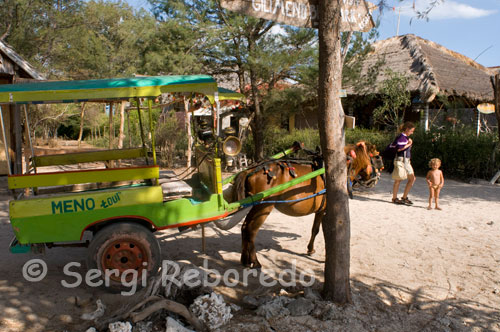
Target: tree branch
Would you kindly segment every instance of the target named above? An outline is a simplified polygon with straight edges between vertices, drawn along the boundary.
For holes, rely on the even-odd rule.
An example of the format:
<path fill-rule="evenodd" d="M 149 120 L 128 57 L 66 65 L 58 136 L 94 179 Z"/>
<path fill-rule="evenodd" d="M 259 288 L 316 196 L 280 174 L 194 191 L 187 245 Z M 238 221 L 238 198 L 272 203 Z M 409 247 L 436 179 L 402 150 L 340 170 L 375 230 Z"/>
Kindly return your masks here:
<path fill-rule="evenodd" d="M 3 41 L 9 34 L 11 29 L 12 23 L 13 22 L 9 22 L 8 26 L 7 26 L 6 30 L 2 36 L 0 37 L 0 41 Z"/>

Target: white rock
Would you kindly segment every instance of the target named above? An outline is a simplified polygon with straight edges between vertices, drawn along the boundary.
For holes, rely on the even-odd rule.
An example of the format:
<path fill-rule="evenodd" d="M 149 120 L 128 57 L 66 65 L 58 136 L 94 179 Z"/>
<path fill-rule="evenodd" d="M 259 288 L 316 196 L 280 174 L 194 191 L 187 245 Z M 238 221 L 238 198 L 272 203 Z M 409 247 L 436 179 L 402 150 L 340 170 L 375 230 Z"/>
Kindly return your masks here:
<path fill-rule="evenodd" d="M 233 317 L 231 313 L 231 309 L 224 301 L 223 297 L 213 292 L 209 295 L 198 296 L 190 307 L 190 309 L 196 317 L 205 323 L 207 327 L 211 330 L 215 329 L 227 323 Z"/>
<path fill-rule="evenodd" d="M 289 316 L 290 312 L 285 306 L 293 300 L 289 298 L 284 296 L 279 296 L 264 304 L 260 306 L 256 311 L 257 315 L 265 317 L 267 319 L 274 317 L 280 317 Z"/>
<path fill-rule="evenodd" d="M 174 319 L 170 317 L 167 317 L 166 324 L 166 332 L 195 332 L 192 330 L 188 329 Z"/>
<path fill-rule="evenodd" d="M 109 332 L 132 332 L 132 324 L 131 326 L 130 322 L 123 322 L 117 321 L 119 322 L 110 323 L 108 326 Z"/>
<path fill-rule="evenodd" d="M 82 314 L 81 319 L 84 320 L 94 320 L 103 316 L 105 312 L 106 308 L 106 306 L 102 303 L 100 299 L 99 298 L 96 302 L 97 308 L 94 312 L 90 313 Z"/>

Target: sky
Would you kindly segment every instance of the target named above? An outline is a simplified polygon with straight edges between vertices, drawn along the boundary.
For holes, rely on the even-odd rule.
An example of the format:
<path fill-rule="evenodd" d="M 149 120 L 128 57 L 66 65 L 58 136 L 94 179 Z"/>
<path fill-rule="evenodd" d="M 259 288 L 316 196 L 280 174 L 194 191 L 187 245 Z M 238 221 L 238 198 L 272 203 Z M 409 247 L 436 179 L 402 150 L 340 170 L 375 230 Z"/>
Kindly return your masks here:
<path fill-rule="evenodd" d="M 383 12 L 379 31 L 380 35 L 378 39 L 385 39 L 397 35 L 398 18 L 400 16 L 399 35 L 410 33 L 437 43 L 451 50 L 462 54 L 487 67 L 500 66 L 500 0 L 476 0 L 472 1 L 456 0 L 443 0 L 430 12 L 428 21 L 417 19 L 413 7 L 413 0 L 398 1 L 388 0 L 389 5 L 394 6 L 394 10 L 390 9 Z M 415 0 L 415 10 L 423 10 L 429 6 L 430 0 Z"/>
<path fill-rule="evenodd" d="M 381 23 L 379 29 L 379 40 L 395 36 L 398 32 L 398 16 L 399 18 L 399 35 L 410 33 L 437 43 L 451 50 L 462 54 L 487 67 L 500 66 L 500 0 L 477 0 L 471 1 L 459 0 L 386 0 L 390 8 L 383 10 L 381 17 L 378 9 L 374 13 L 374 17 L 380 16 Z M 429 13 L 428 20 L 417 19 L 413 6 L 415 2 L 415 10 L 425 10 L 432 1 L 437 1 L 438 5 Z M 125 0 L 136 8 L 140 7 L 149 8 L 147 0 Z M 378 0 L 371 0 L 372 2 L 377 4 Z"/>

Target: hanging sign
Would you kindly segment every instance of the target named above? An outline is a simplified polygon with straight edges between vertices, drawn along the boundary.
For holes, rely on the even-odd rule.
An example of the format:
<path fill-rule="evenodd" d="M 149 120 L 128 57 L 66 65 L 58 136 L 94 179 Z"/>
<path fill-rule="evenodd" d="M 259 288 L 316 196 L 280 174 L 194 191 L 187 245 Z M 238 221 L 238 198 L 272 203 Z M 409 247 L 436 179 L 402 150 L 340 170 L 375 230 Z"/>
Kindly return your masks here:
<path fill-rule="evenodd" d="M 477 108 L 480 113 L 487 114 L 491 114 L 495 112 L 495 107 L 493 104 L 487 103 L 482 103 L 477 106 Z"/>
<path fill-rule="evenodd" d="M 289 25 L 300 27 L 318 28 L 319 24 L 318 0 L 220 0 L 221 6 L 228 10 Z M 375 4 L 362 0 L 341 0 L 341 31 L 358 31 L 367 32 L 375 26 L 370 12 L 376 8 Z"/>

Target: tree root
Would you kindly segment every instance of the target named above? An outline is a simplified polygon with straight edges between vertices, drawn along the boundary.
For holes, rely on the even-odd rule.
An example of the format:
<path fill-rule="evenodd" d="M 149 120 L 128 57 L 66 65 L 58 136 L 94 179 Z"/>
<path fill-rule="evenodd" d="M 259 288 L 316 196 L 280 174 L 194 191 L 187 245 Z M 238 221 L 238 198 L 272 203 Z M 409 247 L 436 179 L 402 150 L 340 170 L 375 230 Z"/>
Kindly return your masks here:
<path fill-rule="evenodd" d="M 130 315 L 131 320 L 135 323 L 143 320 L 155 312 L 164 309 L 172 312 L 182 316 L 198 331 L 206 331 L 204 324 L 197 318 L 183 305 L 177 302 L 172 301 L 170 300 L 164 299 L 158 301 L 147 307 L 140 312 L 132 313 Z"/>

